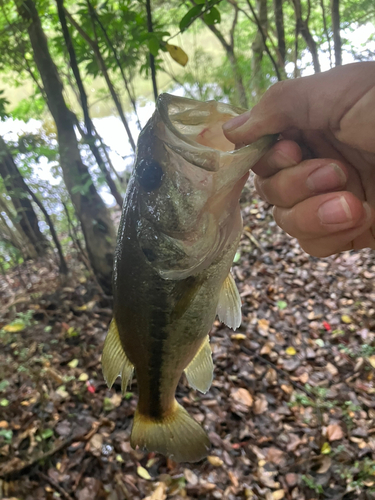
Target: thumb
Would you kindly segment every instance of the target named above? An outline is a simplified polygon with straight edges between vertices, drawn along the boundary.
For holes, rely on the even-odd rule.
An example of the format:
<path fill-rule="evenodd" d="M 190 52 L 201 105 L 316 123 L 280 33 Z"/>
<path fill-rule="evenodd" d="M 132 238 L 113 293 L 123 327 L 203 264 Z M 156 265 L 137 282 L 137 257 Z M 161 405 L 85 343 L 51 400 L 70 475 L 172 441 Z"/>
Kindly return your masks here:
<path fill-rule="evenodd" d="M 292 128 L 303 130 L 318 130 L 329 129 L 339 132 L 342 119 L 361 97 L 368 92 L 374 84 L 375 76 L 375 62 L 365 62 L 341 66 L 326 72 L 291 80 L 286 80 L 273 85 L 264 95 L 260 101 L 252 110 L 232 119 L 223 125 L 224 134 L 233 144 L 250 144 L 265 135 L 281 133 Z"/>

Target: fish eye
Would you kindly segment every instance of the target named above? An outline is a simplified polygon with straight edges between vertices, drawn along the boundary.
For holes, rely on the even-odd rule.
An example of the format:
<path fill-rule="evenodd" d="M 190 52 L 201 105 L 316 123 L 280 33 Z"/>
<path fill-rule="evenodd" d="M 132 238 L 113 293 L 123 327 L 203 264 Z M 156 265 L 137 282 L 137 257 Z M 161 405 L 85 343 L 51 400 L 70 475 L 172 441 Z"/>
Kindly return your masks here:
<path fill-rule="evenodd" d="M 138 164 L 136 170 L 136 176 L 138 181 L 140 185 L 144 190 L 149 192 L 159 188 L 162 182 L 163 176 L 163 171 L 160 165 L 156 160 L 150 159 L 142 159 Z"/>

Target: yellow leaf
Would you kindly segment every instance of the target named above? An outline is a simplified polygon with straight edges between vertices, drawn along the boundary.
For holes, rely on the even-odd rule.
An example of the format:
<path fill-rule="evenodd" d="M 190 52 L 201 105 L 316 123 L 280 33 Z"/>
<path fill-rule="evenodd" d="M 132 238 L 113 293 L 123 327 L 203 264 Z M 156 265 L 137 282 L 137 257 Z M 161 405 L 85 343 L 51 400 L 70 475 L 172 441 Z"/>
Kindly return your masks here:
<path fill-rule="evenodd" d="M 239 333 L 235 334 L 232 334 L 231 337 L 232 340 L 244 340 L 246 339 L 246 335 Z"/>
<path fill-rule="evenodd" d="M 175 45 L 172 45 L 167 43 L 166 46 L 167 49 L 172 58 L 179 64 L 183 66 L 185 66 L 186 65 L 188 61 L 188 57 L 186 53 L 179 47 Z"/>
<path fill-rule="evenodd" d="M 352 322 L 352 318 L 351 320 L 350 316 L 346 315 L 342 315 L 341 318 L 342 322 L 346 323 L 347 324 L 353 323 Z"/>
<path fill-rule="evenodd" d="M 24 323 L 20 322 L 17 323 L 9 324 L 3 327 L 3 330 L 7 332 L 12 333 L 19 332 L 24 330 L 26 326 Z"/>
<path fill-rule="evenodd" d="M 81 373 L 78 379 L 80 381 L 87 381 L 89 377 L 87 373 Z"/>
<path fill-rule="evenodd" d="M 321 449 L 321 453 L 324 454 L 329 454 L 331 451 L 331 447 L 328 442 L 325 442 L 322 447 Z"/>
<path fill-rule="evenodd" d="M 291 346 L 287 348 L 285 352 L 287 352 L 285 353 L 291 356 L 294 356 L 296 353 L 296 349 L 292 346 Z"/>
<path fill-rule="evenodd" d="M 146 480 L 151 480 L 152 478 L 147 470 L 141 466 L 138 466 L 137 468 L 137 472 L 140 477 Z"/>
<path fill-rule="evenodd" d="M 221 467 L 223 464 L 223 460 L 216 456 L 208 456 L 207 459 L 211 465 L 213 465 L 215 467 Z"/>
<path fill-rule="evenodd" d="M 75 359 L 71 360 L 68 364 L 68 366 L 71 368 L 76 368 L 78 366 L 79 362 L 79 360 L 78 359 Z"/>
<path fill-rule="evenodd" d="M 279 500 L 283 499 L 285 495 L 285 491 L 282 489 L 280 489 L 273 492 L 272 493 L 272 499 L 275 500 Z"/>
<path fill-rule="evenodd" d="M 9 423 L 7 421 L 3 420 L 1 421 L 0 422 L 0 429 L 7 429 L 9 427 Z"/>
<path fill-rule="evenodd" d="M 367 358 L 367 359 L 373 368 L 375 368 L 375 355 L 373 355 Z"/>

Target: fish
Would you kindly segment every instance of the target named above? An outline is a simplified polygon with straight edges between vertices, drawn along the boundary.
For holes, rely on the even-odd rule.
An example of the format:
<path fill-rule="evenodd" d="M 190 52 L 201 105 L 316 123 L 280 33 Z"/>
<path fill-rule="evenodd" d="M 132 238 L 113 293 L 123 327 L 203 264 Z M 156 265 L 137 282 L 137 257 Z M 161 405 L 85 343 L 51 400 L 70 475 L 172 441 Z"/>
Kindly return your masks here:
<path fill-rule="evenodd" d="M 121 387 L 124 395 L 135 371 L 138 390 L 138 403 L 135 411 L 130 439 L 132 448 L 161 453 L 177 462 L 197 462 L 206 457 L 210 449 L 210 441 L 205 431 L 176 400 L 175 392 L 183 372 L 193 389 L 206 393 L 211 386 L 214 369 L 209 334 L 216 316 L 230 328 L 235 329 L 241 325 L 241 299 L 230 270 L 240 241 L 242 222 L 239 199 L 251 167 L 274 145 L 275 137 L 267 136 L 253 144 L 238 149 L 223 135 L 222 124 L 246 110 L 216 101 L 204 102 L 168 94 L 160 94 L 155 111 L 139 136 L 134 168 L 127 187 L 118 233 L 113 278 L 114 307 L 113 316 L 103 348 L 102 367 L 104 377 L 109 387 L 121 376 Z"/>

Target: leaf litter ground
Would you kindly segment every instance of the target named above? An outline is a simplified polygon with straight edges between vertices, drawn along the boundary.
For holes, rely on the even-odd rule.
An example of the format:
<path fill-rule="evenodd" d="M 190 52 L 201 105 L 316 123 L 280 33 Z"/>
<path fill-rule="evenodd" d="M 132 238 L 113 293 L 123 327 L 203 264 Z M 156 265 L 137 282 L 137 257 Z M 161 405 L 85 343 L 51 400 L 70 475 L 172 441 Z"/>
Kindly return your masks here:
<path fill-rule="evenodd" d="M 270 207 L 258 199 L 248 186 L 242 196 L 245 229 L 233 270 L 243 302 L 243 324 L 234 333 L 216 321 L 212 329 L 211 342 L 215 366 L 215 378 L 211 389 L 205 396 L 191 390 L 183 378 L 177 392 L 178 401 L 208 430 L 213 446 L 208 459 L 198 464 L 176 464 L 162 456 L 131 450 L 129 436 L 137 395 L 136 380 L 124 399 L 120 395 L 120 380 L 111 391 L 107 389 L 101 373 L 100 356 L 111 314 L 110 304 L 81 269 L 79 262 L 71 258 L 72 276 L 69 283 L 61 285 L 54 262 L 30 263 L 0 279 L 0 498 L 25 499 L 109 500 L 216 499 L 307 500 L 328 498 L 338 500 L 375 499 L 375 342 L 374 293 L 375 259 L 371 251 L 347 253 L 332 258 L 318 259 L 307 256 L 295 241 L 279 230 L 273 221 Z"/>

